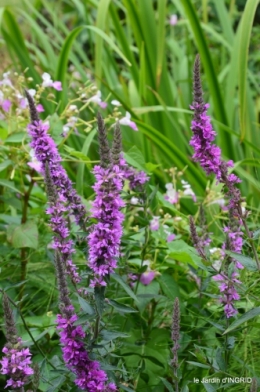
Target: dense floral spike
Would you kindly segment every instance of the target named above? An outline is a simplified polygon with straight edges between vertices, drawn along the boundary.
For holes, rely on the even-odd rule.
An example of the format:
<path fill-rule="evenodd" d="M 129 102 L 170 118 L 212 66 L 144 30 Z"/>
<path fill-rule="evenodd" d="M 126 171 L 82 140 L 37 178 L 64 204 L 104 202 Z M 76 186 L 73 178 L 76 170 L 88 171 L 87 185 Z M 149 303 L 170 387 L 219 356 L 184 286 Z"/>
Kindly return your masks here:
<path fill-rule="evenodd" d="M 111 167 L 106 169 L 99 166 L 94 167 L 93 172 L 96 178 L 96 182 L 93 188 L 96 194 L 91 211 L 92 217 L 97 219 L 98 223 L 94 224 L 88 237 L 89 241 L 89 265 L 95 275 L 94 280 L 91 281 L 91 286 L 101 285 L 105 287 L 106 283 L 104 277 L 113 272 L 116 267 L 119 254 L 119 250 L 122 233 L 122 224 L 124 216 L 120 209 L 125 205 L 120 195 L 123 185 L 122 173 L 116 164 Z"/>
<path fill-rule="evenodd" d="M 12 312 L 7 295 L 3 292 L 3 307 L 7 339 L 7 343 L 4 347 L 2 351 L 5 355 L 0 362 L 2 367 L 0 371 L 1 374 L 6 375 L 10 377 L 7 381 L 6 388 L 9 387 L 13 389 L 22 388 L 28 381 L 28 377 L 34 373 L 31 364 L 31 354 L 28 348 L 23 348 L 21 340 L 17 335 L 17 331 L 15 325 Z"/>
<path fill-rule="evenodd" d="M 112 160 L 114 165 L 119 165 L 120 163 L 120 155 L 122 151 L 122 139 L 120 127 L 119 122 L 117 122 L 115 126 L 114 136 L 113 141 L 111 154 L 112 156 Z"/>
<path fill-rule="evenodd" d="M 79 283 L 81 280 L 77 271 L 77 268 L 72 261 L 71 256 L 75 251 L 73 245 L 73 241 L 69 239 L 70 234 L 65 216 L 66 211 L 67 213 L 67 207 L 63 204 L 66 200 L 62 194 L 58 197 L 50 174 L 49 165 L 46 161 L 45 168 L 45 179 L 46 189 L 49 201 L 50 206 L 46 211 L 46 213 L 51 215 L 50 221 L 50 225 L 53 231 L 56 235 L 53 241 L 53 249 L 58 249 L 62 256 L 62 259 L 66 266 L 66 270 L 74 284 Z"/>
<path fill-rule="evenodd" d="M 28 131 L 32 139 L 30 145 L 33 149 L 37 159 L 41 164 L 40 172 L 44 175 L 46 161 L 49 165 L 50 175 L 55 186 L 56 186 L 58 194 L 62 195 L 69 203 L 69 208 L 73 213 L 75 215 L 76 221 L 82 228 L 85 232 L 86 214 L 86 210 L 75 190 L 73 189 L 71 180 L 69 179 L 65 170 L 61 165 L 61 158 L 54 142 L 47 132 L 49 128 L 48 123 L 42 123 L 38 116 L 33 99 L 30 94 L 26 91 L 26 96 L 29 104 L 31 119 L 31 124 L 28 125 Z"/>
<path fill-rule="evenodd" d="M 63 358 L 66 365 L 76 376 L 75 383 L 82 391 L 94 392 L 98 391 L 103 392 L 112 392 L 118 390 L 113 382 L 106 384 L 107 380 L 107 375 L 102 369 L 101 371 L 99 361 L 91 361 L 84 346 L 83 340 L 85 337 L 85 333 L 80 325 L 74 325 L 78 318 L 69 297 L 69 293 L 63 263 L 60 254 L 56 250 L 55 257 L 56 271 L 57 275 L 58 287 L 60 295 L 60 308 L 61 314 L 57 314 L 57 327 L 60 331 L 61 342 L 62 344 Z"/>
<path fill-rule="evenodd" d="M 107 135 L 106 128 L 102 117 L 99 112 L 97 115 L 98 131 L 99 146 L 100 162 L 100 166 L 104 168 L 108 167 L 111 163 L 111 153 L 107 137 Z"/>
<path fill-rule="evenodd" d="M 223 230 L 227 233 L 227 241 L 223 246 L 223 250 L 229 250 L 240 253 L 242 248 L 242 233 L 241 229 L 242 221 L 241 209 L 240 205 L 241 201 L 241 195 L 240 191 L 235 185 L 241 181 L 236 175 L 228 173 L 228 168 L 234 166 L 232 161 L 225 162 L 221 158 L 221 152 L 220 148 L 213 144 L 216 134 L 212 127 L 210 118 L 207 114 L 207 109 L 209 105 L 204 103 L 200 75 L 200 60 L 197 54 L 194 65 L 194 101 L 191 107 L 194 112 L 194 116 L 191 127 L 193 134 L 190 143 L 194 149 L 193 159 L 199 163 L 205 171 L 207 175 L 211 174 L 215 174 L 218 181 L 224 185 L 225 189 L 225 195 L 228 199 L 228 205 L 230 213 L 230 225 Z M 231 303 L 231 302 L 239 297 L 237 293 L 234 293 L 234 286 L 230 287 L 230 281 L 227 277 L 226 283 L 221 285 L 221 290 L 223 294 L 222 302 L 226 303 L 224 308 L 227 317 L 232 317 L 236 312 Z M 225 260 L 225 270 L 231 262 L 235 262 L 235 268 L 242 268 L 242 265 L 228 256 Z M 224 275 L 220 275 L 222 280 Z"/>

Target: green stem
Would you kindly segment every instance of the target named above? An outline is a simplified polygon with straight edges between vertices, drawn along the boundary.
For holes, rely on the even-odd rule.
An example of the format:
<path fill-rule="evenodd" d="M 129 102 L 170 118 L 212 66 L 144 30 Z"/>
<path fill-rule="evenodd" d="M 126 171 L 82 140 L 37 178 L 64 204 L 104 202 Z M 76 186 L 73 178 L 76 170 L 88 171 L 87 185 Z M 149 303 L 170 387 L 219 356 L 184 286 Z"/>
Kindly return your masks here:
<path fill-rule="evenodd" d="M 34 182 L 33 178 L 30 184 L 28 190 L 24 192 L 24 201 L 22 213 L 21 224 L 25 224 L 27 220 L 28 207 L 29 203 L 30 195 L 33 188 Z M 28 258 L 26 248 L 21 248 L 21 281 L 27 280 L 26 279 L 27 268 Z M 23 296 L 25 284 L 22 284 L 20 287 L 19 296 L 19 300 L 21 300 Z M 34 170 L 33 169 L 30 173 L 31 179 L 33 176 Z"/>

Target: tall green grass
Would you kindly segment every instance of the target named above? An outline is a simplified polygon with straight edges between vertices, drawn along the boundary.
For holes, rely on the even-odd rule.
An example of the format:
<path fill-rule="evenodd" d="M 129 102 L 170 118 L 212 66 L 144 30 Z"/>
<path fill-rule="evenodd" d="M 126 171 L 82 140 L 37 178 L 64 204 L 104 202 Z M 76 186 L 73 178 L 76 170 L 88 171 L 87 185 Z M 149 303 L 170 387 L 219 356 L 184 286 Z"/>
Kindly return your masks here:
<path fill-rule="evenodd" d="M 259 96 L 258 79 L 251 64 L 255 64 L 254 53 L 249 52 L 251 31 L 258 0 L 248 0 L 242 15 L 238 17 L 235 7 L 228 9 L 222 1 L 214 0 L 210 3 L 190 0 L 169 2 L 162 0 L 156 2 L 139 0 L 112 1 L 108 0 L 91 0 L 83 2 L 74 0 L 51 2 L 40 0 L 34 3 L 24 0 L 20 7 L 2 7 L 1 32 L 15 67 L 20 70 L 27 68 L 35 83 L 40 83 L 40 71 L 48 71 L 64 84 L 63 91 L 55 96 L 60 102 L 59 111 L 63 108 L 68 98 L 69 64 L 73 64 L 84 82 L 88 80 L 85 69 L 89 70 L 104 95 L 111 94 L 111 98 L 120 100 L 125 110 L 129 111 L 138 124 L 139 132 L 123 129 L 125 148 L 135 145 L 143 152 L 146 161 L 158 163 L 165 167 L 176 166 L 181 169 L 188 165 L 187 177 L 198 194 L 203 194 L 206 183 L 205 175 L 191 160 L 192 151 L 189 145 L 191 116 L 189 110 L 192 99 L 192 67 L 196 53 L 200 53 L 203 69 L 203 81 L 205 88 L 205 99 L 211 103 L 211 112 L 218 135 L 217 141 L 226 158 L 239 162 L 239 173 L 243 180 L 242 191 L 250 195 L 258 207 L 259 189 L 259 163 L 260 139 L 256 105 Z M 73 148 L 82 149 L 81 144 L 76 137 L 71 137 L 68 144 Z M 169 16 L 174 13 L 178 14 L 177 26 L 169 26 Z M 47 114 L 53 110 L 53 105 L 46 100 L 45 105 Z M 87 119 L 94 116 L 91 112 L 87 111 L 82 114 Z M 26 34 L 22 34 L 19 19 Z M 82 183 L 78 183 L 78 189 L 83 189 Z"/>

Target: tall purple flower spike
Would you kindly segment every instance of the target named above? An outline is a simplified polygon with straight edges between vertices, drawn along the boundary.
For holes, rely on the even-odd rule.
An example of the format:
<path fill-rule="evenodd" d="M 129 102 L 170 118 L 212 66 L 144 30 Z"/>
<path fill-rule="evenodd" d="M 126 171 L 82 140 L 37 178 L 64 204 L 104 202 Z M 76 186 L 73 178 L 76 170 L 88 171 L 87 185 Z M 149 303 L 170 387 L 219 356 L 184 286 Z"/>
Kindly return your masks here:
<path fill-rule="evenodd" d="M 15 325 L 11 308 L 9 302 L 8 296 L 3 292 L 3 307 L 5 322 L 7 342 L 2 351 L 5 354 L 0 363 L 2 367 L 0 370 L 0 374 L 6 375 L 10 377 L 7 381 L 6 388 L 10 388 L 15 389 L 19 388 L 22 390 L 23 386 L 27 384 L 29 380 L 29 376 L 33 374 L 34 372 L 31 366 L 31 354 L 28 348 L 23 348 L 21 338 L 17 336 L 17 331 Z"/>
<path fill-rule="evenodd" d="M 221 158 L 221 151 L 219 147 L 214 144 L 216 133 L 212 127 L 210 118 L 207 114 L 207 110 L 210 104 L 204 104 L 200 75 L 200 59 L 197 54 L 194 65 L 194 81 L 193 86 L 194 100 L 191 108 L 194 112 L 194 116 L 191 127 L 193 134 L 190 143 L 194 149 L 193 159 L 201 165 L 207 175 L 215 174 L 218 181 L 224 185 L 225 195 L 228 199 L 228 204 L 230 215 L 230 226 L 225 227 L 224 232 L 227 232 L 227 240 L 222 247 L 224 252 L 227 249 L 241 254 L 243 240 L 242 239 L 243 234 L 241 230 L 242 220 L 240 203 L 241 201 L 241 195 L 240 191 L 235 185 L 242 181 L 234 174 L 228 174 L 228 168 L 234 166 L 232 161 L 225 162 Z M 227 319 L 236 314 L 237 310 L 233 306 L 233 301 L 239 298 L 239 296 L 235 289 L 234 283 L 240 283 L 236 278 L 238 275 L 236 271 L 229 277 L 227 276 L 228 264 L 235 263 L 234 268 L 239 269 L 243 268 L 243 266 L 230 257 L 225 257 L 225 266 L 226 274 L 220 274 L 212 278 L 218 281 L 225 281 L 221 284 L 220 289 L 223 295 L 222 301 L 225 305 L 224 308 Z M 199 241 L 195 241 L 195 246 L 198 246 L 199 253 L 203 256 L 204 252 Z M 193 225 L 192 235 L 195 239 L 194 229 Z"/>
<path fill-rule="evenodd" d="M 68 226 L 67 221 L 64 214 L 67 212 L 67 208 L 64 203 L 66 201 L 63 195 L 58 196 L 50 175 L 49 166 L 48 162 L 46 162 L 45 167 L 45 179 L 46 191 L 48 196 L 49 204 L 49 208 L 47 208 L 46 213 L 50 215 L 50 225 L 55 235 L 53 239 L 53 249 L 57 249 L 60 253 L 63 261 L 66 267 L 66 271 L 70 277 L 74 285 L 75 285 L 81 281 L 81 279 L 77 271 L 77 267 L 75 265 L 72 260 L 71 255 L 75 252 L 73 242 L 70 238 L 70 232 Z"/>
<path fill-rule="evenodd" d="M 89 243 L 89 266 L 92 270 L 95 278 L 91 280 L 91 286 L 106 286 L 105 277 L 112 273 L 116 267 L 119 254 L 120 243 L 123 229 L 122 224 L 124 216 L 120 210 L 125 204 L 120 196 L 123 186 L 123 173 L 116 161 L 118 160 L 116 149 L 121 147 L 121 142 L 117 139 L 117 148 L 114 143 L 113 151 L 111 152 L 108 144 L 104 122 L 98 113 L 98 130 L 100 146 L 100 165 L 96 165 L 93 170 L 96 180 L 95 186 L 93 186 L 96 196 L 91 209 L 91 216 L 98 221 L 92 226 L 91 231 L 88 237 Z M 114 136 L 115 139 L 121 138 L 119 125 L 117 124 Z"/>
<path fill-rule="evenodd" d="M 55 261 L 57 278 L 60 297 L 60 308 L 61 314 L 57 314 L 57 327 L 60 331 L 60 340 L 62 345 L 63 359 L 68 369 L 74 373 L 76 377 L 74 382 L 82 391 L 94 392 L 98 391 L 103 392 L 113 392 L 117 390 L 115 383 L 107 383 L 108 378 L 105 371 L 101 370 L 99 362 L 91 360 L 84 346 L 83 340 L 86 335 L 81 326 L 75 324 L 78 319 L 73 306 L 69 298 L 69 292 L 66 279 L 63 262 L 58 251 L 55 252 Z"/>
<path fill-rule="evenodd" d="M 46 162 L 48 162 L 50 174 L 53 183 L 57 189 L 57 192 L 65 198 L 68 203 L 68 209 L 70 209 L 75 216 L 76 221 L 85 232 L 86 230 L 85 226 L 87 217 L 86 208 L 82 203 L 80 198 L 72 187 L 72 183 L 63 167 L 61 165 L 61 159 L 56 146 L 53 140 L 48 133 L 49 125 L 42 123 L 37 112 L 33 99 L 29 93 L 26 90 L 25 92 L 29 105 L 31 120 L 31 124 L 28 125 L 28 132 L 32 138 L 30 145 L 33 149 L 37 160 L 42 163 L 41 172 L 44 176 Z"/>

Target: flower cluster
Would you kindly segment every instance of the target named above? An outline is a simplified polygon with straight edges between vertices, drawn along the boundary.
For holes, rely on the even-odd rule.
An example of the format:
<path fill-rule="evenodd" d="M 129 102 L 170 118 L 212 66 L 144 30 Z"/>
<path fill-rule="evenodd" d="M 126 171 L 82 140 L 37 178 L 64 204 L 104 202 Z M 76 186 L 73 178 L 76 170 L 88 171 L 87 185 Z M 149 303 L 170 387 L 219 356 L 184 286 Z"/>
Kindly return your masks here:
<path fill-rule="evenodd" d="M 30 108 L 31 120 L 31 124 L 28 125 L 28 131 L 32 139 L 30 144 L 38 161 L 42 164 L 39 165 L 40 173 L 44 175 L 46 163 L 48 163 L 51 178 L 53 183 L 57 189 L 57 192 L 64 197 L 69 204 L 67 208 L 72 211 L 75 216 L 77 224 L 85 228 L 86 214 L 86 210 L 75 190 L 73 189 L 71 180 L 69 179 L 65 170 L 61 165 L 61 159 L 56 146 L 53 140 L 48 133 L 49 125 L 39 120 L 33 100 L 30 94 L 26 93 Z"/>
<path fill-rule="evenodd" d="M 7 382 L 6 387 L 16 388 L 20 388 L 28 382 L 28 376 L 33 375 L 33 370 L 30 365 L 31 365 L 31 354 L 28 348 L 22 348 L 21 341 L 19 339 L 16 345 L 11 345 L 7 344 L 2 351 L 5 355 L 0 362 L 1 366 L 2 364 L 1 374 L 10 376 L 10 378 Z"/>
<path fill-rule="evenodd" d="M 22 345 L 21 338 L 17 337 L 17 332 L 12 312 L 7 295 L 3 292 L 3 307 L 5 322 L 7 342 L 2 351 L 5 355 L 0 362 L 2 367 L 0 373 L 4 375 L 8 375 L 10 377 L 7 381 L 6 387 L 16 388 L 20 388 L 24 386 L 29 380 L 29 376 L 33 374 L 33 370 L 31 366 L 31 354 L 28 348 L 23 348 Z"/>
<path fill-rule="evenodd" d="M 56 250 L 55 257 L 55 263 L 60 299 L 60 308 L 61 314 L 57 314 L 57 327 L 60 331 L 60 335 L 61 339 L 63 356 L 64 361 L 69 370 L 73 372 L 76 376 L 75 383 L 80 389 L 90 392 L 94 392 L 98 391 L 103 392 L 112 392 L 116 391 L 116 387 L 114 383 L 106 384 L 107 376 L 105 372 L 100 369 L 100 365 L 98 361 L 92 361 L 89 356 L 84 346 L 83 340 L 85 337 L 85 333 L 80 325 L 75 325 L 78 318 L 69 298 L 69 292 L 64 269 L 64 265 L 61 258 L 60 253 Z"/>
<path fill-rule="evenodd" d="M 113 165 L 112 167 L 106 168 L 99 166 L 95 166 L 93 172 L 97 181 L 93 187 L 96 195 L 91 211 L 93 217 L 99 221 L 93 227 L 88 237 L 89 241 L 89 265 L 95 275 L 94 280 L 91 281 L 91 286 L 100 285 L 106 286 L 104 278 L 108 274 L 112 273 L 116 266 L 119 255 L 119 247 L 122 234 L 122 224 L 124 216 L 120 210 L 124 205 L 124 201 L 119 197 L 123 187 L 123 173 L 117 165 Z"/>
<path fill-rule="evenodd" d="M 242 239 L 243 234 L 241 230 L 242 221 L 241 194 L 236 184 L 242 181 L 236 175 L 228 173 L 228 168 L 234 166 L 232 161 L 225 162 L 221 158 L 221 150 L 213 143 L 215 138 L 216 134 L 212 127 L 210 118 L 207 114 L 208 104 L 203 103 L 202 90 L 200 76 L 200 61 L 197 55 L 194 66 L 194 101 L 191 107 L 194 111 L 194 117 L 191 128 L 193 133 L 190 143 L 194 149 L 193 159 L 199 163 L 205 171 L 207 175 L 211 174 L 215 174 L 218 181 L 223 184 L 226 190 L 225 195 L 228 199 L 228 205 L 230 216 L 230 225 L 223 230 L 227 235 L 227 240 L 222 247 L 223 251 L 228 250 L 241 253 L 243 240 Z M 227 318 L 231 317 L 237 312 L 232 305 L 232 301 L 238 299 L 239 297 L 235 290 L 233 283 L 229 282 L 239 283 L 236 278 L 238 272 L 234 271 L 232 276 L 228 277 L 224 274 L 217 275 L 217 277 L 221 276 L 222 281 L 226 279 L 226 282 L 221 285 L 220 289 L 223 294 L 222 302 L 226 304 L 224 308 Z M 194 243 L 202 257 L 205 256 L 203 245 L 199 240 L 198 236 L 196 237 L 194 225 L 191 220 L 191 231 Z M 227 272 L 228 266 L 231 262 L 235 262 L 234 268 L 242 268 L 242 265 L 230 257 L 226 257 L 224 267 Z M 220 279 L 215 277 L 215 280 L 220 281 Z"/>
<path fill-rule="evenodd" d="M 66 200 L 62 194 L 58 197 L 50 176 L 49 168 L 47 162 L 45 170 L 45 178 L 46 188 L 50 206 L 47 208 L 46 213 L 51 215 L 50 221 L 50 225 L 52 229 L 55 234 L 52 246 L 53 249 L 57 249 L 60 253 L 62 255 L 62 259 L 66 266 L 66 270 L 74 284 L 79 283 L 81 280 L 77 271 L 77 268 L 72 261 L 71 256 L 74 251 L 73 241 L 69 239 L 70 234 L 65 216 L 67 209 L 64 204 Z"/>
<path fill-rule="evenodd" d="M 57 316 L 57 329 L 61 330 L 60 334 L 62 346 L 63 358 L 68 368 L 76 375 L 75 384 L 81 389 L 90 392 L 102 391 L 109 392 L 117 391 L 114 383 L 105 384 L 107 380 L 107 375 L 102 369 L 101 371 L 99 361 L 91 361 L 84 346 L 83 340 L 85 337 L 85 333 L 80 325 L 76 326 L 74 325 L 78 318 L 72 305 L 71 305 L 63 309 L 63 315 L 59 314 Z"/>

